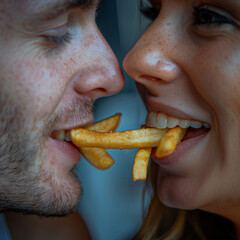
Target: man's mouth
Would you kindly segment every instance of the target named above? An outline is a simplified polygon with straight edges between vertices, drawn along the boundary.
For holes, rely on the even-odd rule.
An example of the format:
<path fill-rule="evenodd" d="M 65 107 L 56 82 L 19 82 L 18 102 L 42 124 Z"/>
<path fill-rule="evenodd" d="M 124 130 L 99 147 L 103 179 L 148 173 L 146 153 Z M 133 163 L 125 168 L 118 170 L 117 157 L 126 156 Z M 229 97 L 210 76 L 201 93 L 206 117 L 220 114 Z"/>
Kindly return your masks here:
<path fill-rule="evenodd" d="M 52 132 L 51 137 L 57 140 L 65 141 L 67 142 L 71 142 L 71 139 L 69 134 L 70 130 L 60 130 Z"/>
<path fill-rule="evenodd" d="M 63 148 L 67 148 L 70 149 L 70 150 L 75 152 L 76 153 L 77 151 L 79 155 L 80 153 L 80 152 L 79 148 L 75 146 L 72 142 L 71 138 L 70 137 L 70 130 L 56 130 L 58 131 L 53 131 L 50 136 L 53 139 L 59 142 L 59 144 L 60 142 L 62 147 L 64 143 L 65 147 Z"/>
<path fill-rule="evenodd" d="M 50 134 L 49 145 L 48 143 L 49 150 L 49 154 L 52 156 L 51 159 L 58 159 L 57 161 L 64 165 L 68 163 L 69 162 L 70 163 L 69 167 L 75 166 L 79 161 L 81 157 L 80 154 L 79 148 L 76 147 L 72 142 L 69 135 L 70 130 L 56 130 L 58 131 L 54 131 Z M 55 162 L 55 161 L 56 160 L 52 161 Z"/>
<path fill-rule="evenodd" d="M 186 134 L 182 140 L 183 141 L 199 136 L 209 131 L 211 127 L 211 125 L 205 122 L 198 121 L 194 120 L 189 120 L 172 117 L 162 113 L 156 112 L 149 112 L 149 113 L 146 120 L 146 125 L 150 127 L 156 127 L 154 128 L 164 129 L 168 128 L 170 129 L 175 127 L 178 126 L 182 128 L 187 128 Z"/>

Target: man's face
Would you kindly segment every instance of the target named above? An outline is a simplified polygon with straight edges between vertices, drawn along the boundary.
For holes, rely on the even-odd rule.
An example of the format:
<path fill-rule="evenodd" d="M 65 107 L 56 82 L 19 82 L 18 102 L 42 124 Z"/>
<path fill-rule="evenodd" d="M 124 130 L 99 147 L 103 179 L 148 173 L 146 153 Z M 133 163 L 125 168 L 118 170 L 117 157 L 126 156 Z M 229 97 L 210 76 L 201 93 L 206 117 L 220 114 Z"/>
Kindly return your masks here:
<path fill-rule="evenodd" d="M 0 123 L 0 177 L 0 205 L 3 210 L 17 210 L 44 215 L 63 215 L 72 212 L 79 200 L 81 192 L 79 184 L 73 172 L 74 167 L 80 158 L 79 152 L 71 144 L 58 140 L 53 137 L 58 130 L 68 130 L 72 128 L 82 126 L 93 121 L 92 104 L 96 98 L 118 92 L 122 87 L 124 82 L 120 68 L 114 55 L 95 25 L 95 16 L 98 0 L 8 0 L 0 2 Z"/>

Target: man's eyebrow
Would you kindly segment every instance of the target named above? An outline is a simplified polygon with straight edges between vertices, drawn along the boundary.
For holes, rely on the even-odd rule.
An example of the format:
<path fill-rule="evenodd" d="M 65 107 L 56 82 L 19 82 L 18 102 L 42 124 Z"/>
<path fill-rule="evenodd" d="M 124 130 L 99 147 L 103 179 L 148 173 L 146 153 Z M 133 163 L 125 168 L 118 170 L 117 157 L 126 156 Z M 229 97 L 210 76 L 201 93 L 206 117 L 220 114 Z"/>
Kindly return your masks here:
<path fill-rule="evenodd" d="M 47 20 L 51 20 L 56 18 L 62 14 L 63 14 L 71 9 L 78 8 L 82 8 L 90 10 L 93 9 L 97 9 L 101 3 L 103 1 L 101 0 L 65 0 L 63 1 L 58 1 L 53 4 L 43 11 L 41 11 L 40 15 L 39 13 L 41 21 Z"/>
<path fill-rule="evenodd" d="M 101 0 L 70 0 L 67 4 L 67 8 L 69 9 L 77 7 L 80 7 L 91 8 L 89 9 L 93 8 L 97 8 L 101 2 Z"/>

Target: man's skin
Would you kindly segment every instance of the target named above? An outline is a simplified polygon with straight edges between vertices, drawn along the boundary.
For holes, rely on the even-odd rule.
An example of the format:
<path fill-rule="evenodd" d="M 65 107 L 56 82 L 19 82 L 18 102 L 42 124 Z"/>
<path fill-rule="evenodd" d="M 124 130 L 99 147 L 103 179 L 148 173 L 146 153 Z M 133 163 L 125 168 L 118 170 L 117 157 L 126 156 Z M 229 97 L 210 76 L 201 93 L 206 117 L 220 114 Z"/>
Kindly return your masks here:
<path fill-rule="evenodd" d="M 0 120 L 0 205 L 1 211 L 17 211 L 44 216 L 63 216 L 74 212 L 81 195 L 81 188 L 73 170 L 80 157 L 79 153 L 76 148 L 64 141 L 56 140 L 54 136 L 57 130 L 67 130 L 87 124 L 93 121 L 92 106 L 94 101 L 100 97 L 113 94 L 121 90 L 124 84 L 123 76 L 116 58 L 95 24 L 95 15 L 99 0 L 2 0 L 0 4 Z"/>
<path fill-rule="evenodd" d="M 91 239 L 90 234 L 86 225 L 84 221 L 78 213 L 74 213 L 69 216 L 62 218 L 57 217 L 41 218 L 37 216 L 33 215 L 24 215 L 20 213 L 8 212 L 6 215 L 6 219 L 8 224 L 10 233 L 13 240 L 79 240 L 79 239 L 83 240 L 87 240 Z"/>

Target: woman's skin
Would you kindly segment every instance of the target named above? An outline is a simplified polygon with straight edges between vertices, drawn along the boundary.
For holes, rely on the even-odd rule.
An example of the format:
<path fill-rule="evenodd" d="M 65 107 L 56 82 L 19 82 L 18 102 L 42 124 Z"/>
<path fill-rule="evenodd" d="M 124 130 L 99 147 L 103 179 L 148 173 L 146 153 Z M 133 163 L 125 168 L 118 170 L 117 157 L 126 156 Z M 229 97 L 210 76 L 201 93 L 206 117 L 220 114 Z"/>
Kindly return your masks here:
<path fill-rule="evenodd" d="M 169 121 L 171 116 L 180 119 L 200 121 L 195 126 L 202 126 L 197 130 L 189 131 L 187 139 L 181 143 L 173 154 L 168 157 L 157 159 L 152 153 L 152 157 L 159 166 L 158 183 L 158 194 L 161 201 L 167 206 L 184 209 L 200 209 L 221 215 L 231 220 L 235 225 L 240 240 L 240 123 L 240 0 L 230 0 L 226 1 L 216 0 L 191 1 L 187 0 L 168 0 L 158 1 L 151 1 L 155 11 L 159 9 L 159 14 L 147 30 L 124 59 L 123 66 L 127 73 L 138 83 L 140 92 L 145 102 L 149 112 L 157 112 L 146 119 L 147 125 L 158 127 L 166 127 L 159 119 L 164 118 L 160 113 L 166 114 Z M 190 123 L 185 121 L 180 124 Z M 171 119 L 173 123 L 177 120 Z"/>

